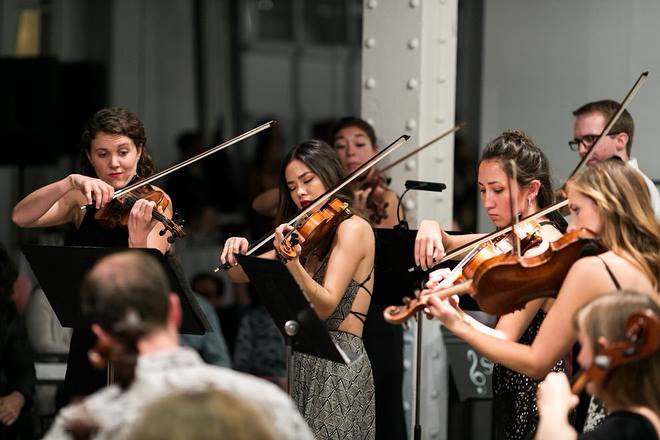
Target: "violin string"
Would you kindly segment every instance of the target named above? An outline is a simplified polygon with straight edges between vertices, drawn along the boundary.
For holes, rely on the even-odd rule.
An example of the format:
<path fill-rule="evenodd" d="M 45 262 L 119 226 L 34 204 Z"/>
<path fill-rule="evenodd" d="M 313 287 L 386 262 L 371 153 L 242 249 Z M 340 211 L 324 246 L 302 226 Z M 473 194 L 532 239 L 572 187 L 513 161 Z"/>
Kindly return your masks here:
<path fill-rule="evenodd" d="M 428 270 L 433 270 L 438 267 L 438 265 L 461 255 L 465 252 L 488 241 L 499 237 L 511 231 L 511 226 L 498 230 L 464 245 L 447 254 L 432 267 Z M 521 219 L 520 222 L 521 224 L 527 221 L 536 219 L 556 210 L 560 209 L 568 204 L 568 200 L 565 199 L 550 206 L 536 213 Z M 407 272 L 413 272 L 418 268 L 416 267 L 410 267 Z"/>

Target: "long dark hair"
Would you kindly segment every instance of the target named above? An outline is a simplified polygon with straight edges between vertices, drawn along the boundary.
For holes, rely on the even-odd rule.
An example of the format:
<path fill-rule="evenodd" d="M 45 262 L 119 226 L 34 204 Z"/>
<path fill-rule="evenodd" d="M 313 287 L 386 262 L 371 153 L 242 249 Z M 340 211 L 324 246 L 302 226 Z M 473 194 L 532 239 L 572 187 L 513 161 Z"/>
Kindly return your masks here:
<path fill-rule="evenodd" d="M 80 165 L 81 172 L 85 175 L 93 177 L 97 177 L 94 169 L 88 157 L 91 147 L 92 140 L 100 133 L 125 136 L 131 139 L 138 150 L 141 150 L 141 155 L 137 167 L 137 174 L 141 177 L 148 177 L 154 174 L 155 168 L 152 158 L 146 146 L 146 136 L 144 126 L 141 120 L 133 113 L 125 109 L 116 107 L 102 109 L 98 111 L 89 119 L 81 136 Z"/>
<path fill-rule="evenodd" d="M 275 226 L 288 221 L 297 213 L 298 209 L 292 199 L 287 185 L 285 172 L 288 164 L 295 160 L 299 160 L 309 168 L 323 183 L 326 190 L 333 188 L 340 183 L 345 176 L 345 172 L 334 150 L 326 142 L 315 139 L 311 139 L 296 146 L 286 156 L 280 172 L 279 187 L 280 192 L 278 213 Z M 334 232 L 325 238 L 313 249 L 305 248 L 300 260 L 305 260 L 312 252 L 322 258 L 329 252 L 334 236 Z M 345 187 L 333 196 L 351 205 L 353 201 L 353 194 Z M 360 216 L 364 217 L 362 213 L 357 212 Z"/>
<path fill-rule="evenodd" d="M 288 164 L 295 160 L 298 160 L 307 166 L 323 183 L 327 191 L 340 183 L 345 176 L 345 172 L 334 150 L 324 141 L 315 139 L 311 139 L 300 144 L 291 149 L 284 159 L 280 172 L 279 185 L 280 192 L 278 213 L 275 224 L 278 225 L 289 220 L 295 215 L 298 210 L 290 195 L 289 189 L 287 185 L 285 172 Z M 353 197 L 349 190 L 345 187 L 335 195 L 340 199 L 349 203 L 353 202 Z"/>
<path fill-rule="evenodd" d="M 551 182 L 549 163 L 543 151 L 523 132 L 519 130 L 507 130 L 487 144 L 483 151 L 477 167 L 484 161 L 497 161 L 510 179 L 513 175 L 509 160 L 514 160 L 516 165 L 517 179 L 518 186 L 522 188 L 527 187 L 533 180 L 538 179 L 541 185 L 536 197 L 537 204 L 540 209 L 548 207 L 555 203 L 555 197 Z M 556 210 L 546 215 L 561 232 L 565 232 L 568 223 Z"/>

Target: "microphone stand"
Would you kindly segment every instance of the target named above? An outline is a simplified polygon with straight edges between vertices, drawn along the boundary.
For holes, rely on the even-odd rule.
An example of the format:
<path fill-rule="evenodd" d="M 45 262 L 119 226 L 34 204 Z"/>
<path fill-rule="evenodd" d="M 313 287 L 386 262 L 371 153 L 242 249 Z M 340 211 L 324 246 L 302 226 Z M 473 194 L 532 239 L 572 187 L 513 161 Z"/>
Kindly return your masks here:
<path fill-rule="evenodd" d="M 413 386 L 414 406 L 414 421 L 413 440 L 421 440 L 422 436 L 422 427 L 420 419 L 420 409 L 421 371 L 422 361 L 421 363 L 422 342 L 423 312 L 421 309 L 416 316 L 417 323 L 416 336 L 416 342 L 413 357 L 415 377 Z M 397 210 L 397 217 L 398 223 L 394 229 L 398 229 L 409 230 L 408 222 L 400 216 L 402 201 L 407 192 L 411 190 L 422 190 L 438 192 L 442 191 L 446 186 L 443 184 L 435 184 L 432 182 L 422 182 L 406 181 L 405 185 L 406 189 L 398 199 Z"/>

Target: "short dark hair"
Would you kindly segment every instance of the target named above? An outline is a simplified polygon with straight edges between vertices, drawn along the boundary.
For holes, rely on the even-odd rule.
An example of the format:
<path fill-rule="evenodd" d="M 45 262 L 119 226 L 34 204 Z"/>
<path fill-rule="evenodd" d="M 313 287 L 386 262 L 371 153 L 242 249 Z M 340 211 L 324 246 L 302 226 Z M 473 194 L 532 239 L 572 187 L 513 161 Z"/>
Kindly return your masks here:
<path fill-rule="evenodd" d="M 603 115 L 606 124 L 610 119 L 620 108 L 620 104 L 613 100 L 606 99 L 592 102 L 585 104 L 574 111 L 573 114 L 576 117 L 592 113 L 598 113 Z M 626 133 L 628 136 L 628 142 L 626 146 L 626 150 L 629 157 L 630 157 L 634 134 L 634 121 L 630 113 L 626 110 L 624 110 L 610 131 L 612 133 Z"/>
<path fill-rule="evenodd" d="M 144 126 L 142 122 L 137 115 L 123 108 L 115 107 L 101 109 L 90 117 L 83 131 L 81 139 L 80 164 L 82 173 L 88 176 L 97 177 L 93 167 L 87 156 L 91 149 L 92 140 L 100 133 L 126 136 L 132 140 L 136 147 L 142 151 L 137 167 L 137 174 L 142 177 L 148 177 L 154 174 L 155 168 L 152 158 L 146 146 L 146 136 Z"/>
<path fill-rule="evenodd" d="M 331 136 L 331 142 L 334 144 L 337 133 L 341 130 L 348 127 L 356 127 L 364 131 L 367 136 L 370 140 L 374 148 L 377 148 L 377 142 L 376 138 L 375 131 L 371 124 L 360 118 L 350 116 L 339 119 L 334 125 L 332 129 Z"/>
<path fill-rule="evenodd" d="M 83 314 L 91 321 L 99 325 L 107 332 L 114 335 L 120 332 L 119 328 L 126 319 L 139 318 L 140 324 L 150 328 L 165 327 L 168 320 L 170 287 L 168 279 L 163 269 L 153 256 L 140 251 L 132 250 L 109 255 L 100 260 L 86 276 L 81 288 Z"/>

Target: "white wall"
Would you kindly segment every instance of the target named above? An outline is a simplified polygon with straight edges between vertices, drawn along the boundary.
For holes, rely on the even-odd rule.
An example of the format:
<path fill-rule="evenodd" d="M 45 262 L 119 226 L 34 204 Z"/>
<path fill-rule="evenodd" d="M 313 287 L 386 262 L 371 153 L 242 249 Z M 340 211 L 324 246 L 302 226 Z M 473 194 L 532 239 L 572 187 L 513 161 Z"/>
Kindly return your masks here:
<path fill-rule="evenodd" d="M 573 120 L 572 111 L 587 102 L 607 98 L 620 101 L 642 71 L 650 70 L 649 78 L 629 107 L 636 124 L 636 130 L 632 153 L 638 160 L 643 171 L 651 178 L 660 178 L 660 154 L 658 148 L 660 141 L 660 38 L 660 2 L 656 0 L 485 0 L 484 61 L 481 130 L 481 146 L 507 128 L 521 128 L 541 146 L 548 156 L 554 172 L 555 183 L 562 183 L 577 163 L 577 154 L 569 150 L 567 142 L 572 136 Z M 480 215 L 480 230 L 493 229 L 484 215 Z"/>

